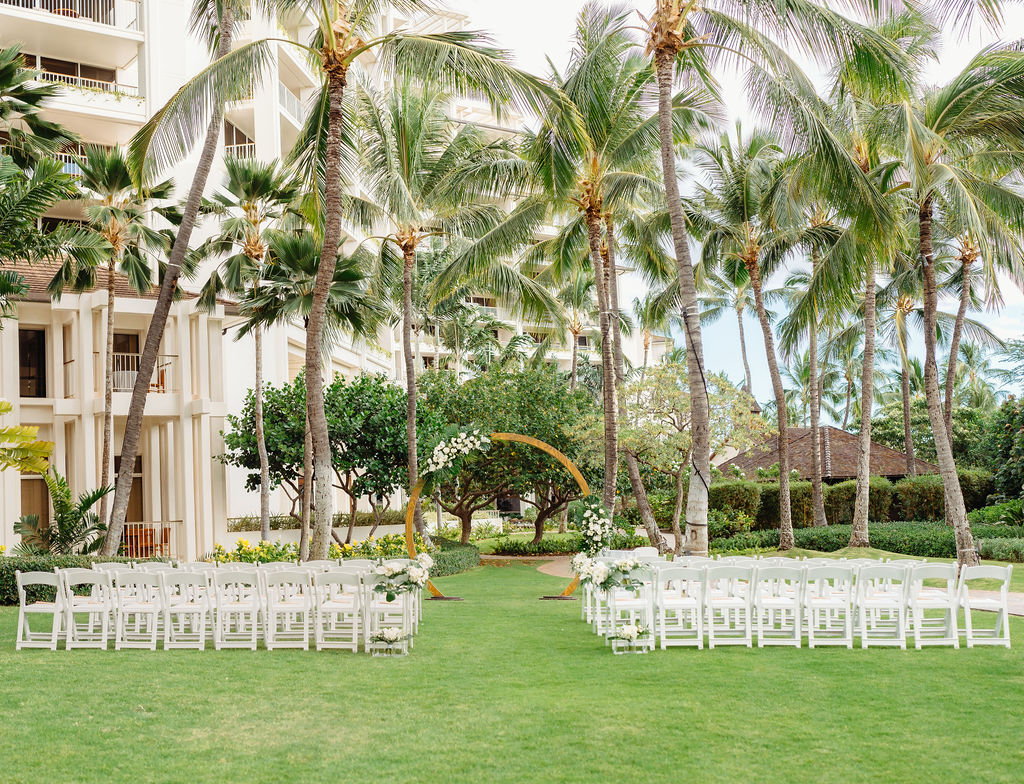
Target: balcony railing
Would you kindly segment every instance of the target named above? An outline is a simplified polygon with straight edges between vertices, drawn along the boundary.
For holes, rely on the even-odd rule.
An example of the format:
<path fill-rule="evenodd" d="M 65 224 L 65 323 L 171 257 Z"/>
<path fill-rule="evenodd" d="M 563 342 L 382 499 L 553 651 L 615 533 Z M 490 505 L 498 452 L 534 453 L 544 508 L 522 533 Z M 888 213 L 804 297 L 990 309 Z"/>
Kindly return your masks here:
<path fill-rule="evenodd" d="M 129 392 L 133 391 L 138 372 L 141 355 L 134 353 L 113 353 L 113 391 L 118 392 Z M 172 391 L 172 382 L 171 375 L 176 357 L 171 355 L 158 355 L 150 387 L 150 393 L 168 393 Z"/>
<path fill-rule="evenodd" d="M 81 89 L 138 97 L 140 91 L 137 86 L 99 80 L 83 78 L 78 76 L 61 74 L 47 71 L 42 71 L 38 73 L 41 81 L 64 84 Z"/>
<path fill-rule="evenodd" d="M 254 142 L 249 143 L 228 145 L 225 146 L 225 155 L 230 155 L 239 158 L 254 158 L 256 155 L 256 146 Z"/>
<path fill-rule="evenodd" d="M 64 398 L 71 398 L 75 396 L 77 388 L 76 369 L 76 365 L 74 359 L 64 360 L 63 367 L 63 384 Z"/>
<path fill-rule="evenodd" d="M 79 163 L 75 154 L 63 152 L 53 153 L 54 158 L 63 164 L 62 169 L 63 173 L 67 174 L 73 177 L 80 177 L 82 173 Z"/>
<path fill-rule="evenodd" d="M 122 544 L 123 555 L 130 558 L 142 559 L 160 557 L 175 559 L 183 559 L 182 545 L 184 541 L 183 532 L 183 520 L 165 521 L 127 522 L 124 528 Z"/>
<path fill-rule="evenodd" d="M 90 22 L 132 31 L 140 31 L 140 0 L 0 0 L 0 6 L 10 6 L 41 11 L 66 18 Z"/>
<path fill-rule="evenodd" d="M 303 117 L 301 100 L 282 83 L 279 81 L 278 86 L 279 100 L 281 105 L 285 110 L 296 122 L 301 123 Z"/>

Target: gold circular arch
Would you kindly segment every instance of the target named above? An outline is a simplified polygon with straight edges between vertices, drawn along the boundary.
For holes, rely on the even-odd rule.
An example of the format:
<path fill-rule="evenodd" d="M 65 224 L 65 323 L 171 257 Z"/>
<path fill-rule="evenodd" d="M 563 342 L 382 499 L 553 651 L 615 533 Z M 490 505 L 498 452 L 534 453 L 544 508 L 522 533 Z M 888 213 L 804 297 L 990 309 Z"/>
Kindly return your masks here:
<path fill-rule="evenodd" d="M 561 452 L 552 446 L 538 439 L 520 434 L 494 432 L 489 436 L 492 441 L 507 441 L 523 443 L 537 448 L 552 456 L 567 469 L 577 483 L 584 496 L 590 495 L 589 485 L 575 464 Z M 415 558 L 417 553 L 414 541 L 414 524 L 415 508 L 425 484 L 425 480 L 421 477 L 412 490 L 407 506 L 405 518 L 405 530 L 407 549 L 410 558 Z M 433 585 L 432 581 L 428 581 L 427 587 L 433 598 L 445 598 L 443 593 Z M 579 579 L 575 578 L 560 596 L 570 597 L 578 585 Z"/>

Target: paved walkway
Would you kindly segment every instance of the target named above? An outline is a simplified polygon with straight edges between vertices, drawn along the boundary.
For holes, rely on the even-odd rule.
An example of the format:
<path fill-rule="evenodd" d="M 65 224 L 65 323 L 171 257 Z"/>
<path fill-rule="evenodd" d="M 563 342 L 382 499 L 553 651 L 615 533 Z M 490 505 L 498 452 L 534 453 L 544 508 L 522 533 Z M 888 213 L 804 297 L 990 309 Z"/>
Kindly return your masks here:
<path fill-rule="evenodd" d="M 559 556 L 543 562 L 537 568 L 539 572 L 549 575 L 571 579 L 573 575 L 571 568 L 571 558 L 567 556 Z M 1008 598 L 1009 614 L 1024 617 L 1024 593 L 1018 593 L 1010 592 Z M 971 595 L 978 598 L 999 598 L 999 591 L 971 590 Z"/>

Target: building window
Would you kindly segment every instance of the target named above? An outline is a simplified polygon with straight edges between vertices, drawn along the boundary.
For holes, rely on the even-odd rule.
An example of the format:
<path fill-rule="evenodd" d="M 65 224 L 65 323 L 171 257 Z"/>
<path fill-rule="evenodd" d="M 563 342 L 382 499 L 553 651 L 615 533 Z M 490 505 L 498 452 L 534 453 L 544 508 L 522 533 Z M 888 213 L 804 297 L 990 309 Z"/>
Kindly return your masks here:
<path fill-rule="evenodd" d="M 44 526 L 48 525 L 50 517 L 50 507 L 48 490 L 42 478 L 38 476 L 23 476 L 21 480 L 21 516 L 37 516 Z"/>
<path fill-rule="evenodd" d="M 577 346 L 581 348 L 589 348 L 591 344 L 589 336 L 585 335 L 578 335 L 576 338 Z"/>
<path fill-rule="evenodd" d="M 46 339 L 45 330 L 39 329 L 19 329 L 19 368 L 20 396 L 24 398 L 46 398 Z"/>
<path fill-rule="evenodd" d="M 139 355 L 140 337 L 138 333 L 115 333 L 113 337 L 113 350 L 115 354 L 124 354 Z"/>
<path fill-rule="evenodd" d="M 225 153 L 236 157 L 245 158 L 250 158 L 255 156 L 255 142 L 241 130 L 225 119 L 224 126 Z"/>

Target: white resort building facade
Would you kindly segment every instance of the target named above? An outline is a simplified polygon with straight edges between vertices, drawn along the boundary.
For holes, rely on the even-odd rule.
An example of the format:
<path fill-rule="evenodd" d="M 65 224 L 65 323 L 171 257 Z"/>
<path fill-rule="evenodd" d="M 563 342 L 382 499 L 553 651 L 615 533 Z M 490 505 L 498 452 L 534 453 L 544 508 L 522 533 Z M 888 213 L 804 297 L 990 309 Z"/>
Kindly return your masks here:
<path fill-rule="evenodd" d="M 257 513 L 259 494 L 245 490 L 245 471 L 222 464 L 224 416 L 241 411 L 245 395 L 252 386 L 254 349 L 251 338 L 236 340 L 238 321 L 229 302 L 203 312 L 192 295 L 174 302 L 145 411 L 144 427 L 129 510 L 128 546 L 143 552 L 154 545 L 172 557 L 193 558 L 237 537 L 228 532 L 228 519 Z M 181 0 L 0 0 L 0 48 L 19 43 L 42 79 L 61 85 L 60 95 L 44 111 L 44 116 L 73 130 L 87 145 L 122 146 L 181 84 L 210 62 L 204 46 L 188 34 L 189 1 Z M 65 294 L 53 303 L 45 290 L 55 268 L 40 265 L 20 268 L 31 288 L 0 332 L 0 397 L 15 405 L 7 421 L 39 426 L 41 438 L 55 442 L 53 464 L 77 493 L 99 485 L 103 420 L 103 355 L 107 301 L 105 272 L 99 270 L 96 290 Z M 318 78 L 292 47 L 276 46 L 271 72 L 248 99 L 227 106 L 219 161 L 226 155 L 284 159 L 297 137 Z M 116 283 L 114 329 L 114 471 L 135 372 L 156 299 L 156 290 L 140 295 L 121 279 Z M 384 328 L 372 343 L 345 338 L 332 348 L 324 374 L 379 373 L 404 384 L 399 328 Z M 22 514 L 50 514 L 45 488 L 39 477 L 0 473 L 0 545 L 16 543 L 13 524 Z M 264 379 L 270 385 L 292 380 L 304 365 L 305 334 L 300 324 L 268 328 L 264 338 Z M 273 19 L 254 17 L 242 22 L 235 45 L 269 35 L 306 40 L 313 21 L 298 17 Z M 507 324 L 499 339 L 523 332 L 542 342 L 554 331 L 553 323 L 529 323 L 496 300 L 484 296 L 470 298 L 484 312 Z M 487 105 L 461 102 L 451 109 L 454 121 L 493 124 Z M 445 351 L 426 329 L 413 350 L 424 367 L 435 366 Z M 448 12 L 417 21 L 417 29 L 445 30 L 466 28 L 466 16 Z M 589 324 L 577 338 L 581 358 L 595 358 L 596 325 Z M 180 195 L 188 189 L 196 153 L 172 170 Z M 643 360 L 643 335 L 624 338 L 625 355 L 636 365 Z M 571 344 L 552 342 L 549 357 L 565 370 L 571 362 Z M 64 203 L 48 213 L 47 219 L 81 220 L 81 207 Z M 656 363 L 671 345 L 672 339 L 655 334 L 648 361 Z M 285 514 L 292 506 L 282 490 L 274 493 L 272 512 Z M 622 302 L 629 291 L 642 292 L 643 284 L 624 271 Z M 218 162 L 208 180 L 207 195 L 219 187 L 225 170 Z M 390 13 L 380 17 L 381 29 L 393 29 L 409 21 Z M 61 154 L 69 173 L 75 174 L 74 149 Z M 203 276 L 182 286 L 197 290 Z"/>

